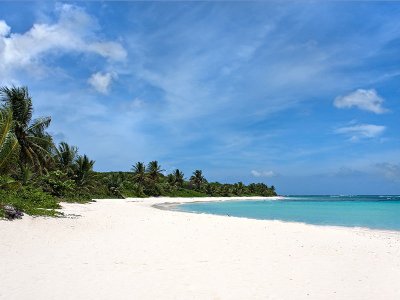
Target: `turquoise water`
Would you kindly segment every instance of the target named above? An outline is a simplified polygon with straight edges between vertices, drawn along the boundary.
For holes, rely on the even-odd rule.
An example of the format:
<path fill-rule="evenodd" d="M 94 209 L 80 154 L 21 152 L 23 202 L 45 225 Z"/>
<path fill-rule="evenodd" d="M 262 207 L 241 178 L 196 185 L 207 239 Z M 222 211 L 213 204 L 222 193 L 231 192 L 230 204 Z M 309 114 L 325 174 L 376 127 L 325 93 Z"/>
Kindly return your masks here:
<path fill-rule="evenodd" d="M 176 209 L 181 211 L 251 218 L 256 219 L 277 220 L 295 222 L 300 222 L 318 225 L 327 225 L 357 227 L 364 227 L 374 229 L 400 230 L 400 196 L 289 196 L 277 201 L 265 199 L 266 200 L 246 201 L 235 201 L 192 203 L 183 204 L 176 207 Z"/>

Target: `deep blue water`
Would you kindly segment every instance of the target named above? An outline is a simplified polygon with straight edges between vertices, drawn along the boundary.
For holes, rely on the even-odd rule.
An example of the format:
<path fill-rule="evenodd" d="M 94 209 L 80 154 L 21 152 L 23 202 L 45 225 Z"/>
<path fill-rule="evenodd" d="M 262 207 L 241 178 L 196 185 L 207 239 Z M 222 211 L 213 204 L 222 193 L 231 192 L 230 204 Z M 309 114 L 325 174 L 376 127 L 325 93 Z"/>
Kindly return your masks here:
<path fill-rule="evenodd" d="M 184 211 L 251 218 L 256 219 L 277 220 L 295 222 L 300 222 L 318 225 L 327 225 L 357 227 L 363 227 L 375 229 L 400 230 L 400 196 L 289 196 L 281 200 L 269 200 L 241 201 L 207 202 L 189 203 L 180 205 L 175 209 Z"/>

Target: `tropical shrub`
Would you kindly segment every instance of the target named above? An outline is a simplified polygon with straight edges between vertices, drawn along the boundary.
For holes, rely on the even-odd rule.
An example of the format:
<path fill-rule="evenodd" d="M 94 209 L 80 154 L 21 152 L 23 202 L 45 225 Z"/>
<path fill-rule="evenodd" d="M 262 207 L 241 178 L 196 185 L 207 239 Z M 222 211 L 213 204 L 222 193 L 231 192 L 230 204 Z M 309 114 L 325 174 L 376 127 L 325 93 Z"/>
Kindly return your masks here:
<path fill-rule="evenodd" d="M 14 191 L 18 190 L 21 186 L 20 182 L 19 182 L 8 176 L 4 175 L 3 175 L 1 176 L 0 177 L 0 189 L 6 191 Z"/>
<path fill-rule="evenodd" d="M 67 173 L 60 170 L 55 170 L 57 171 L 52 171 L 41 177 L 40 182 L 41 187 L 42 186 L 43 190 L 53 196 L 58 197 L 63 197 L 74 191 L 76 187 L 75 181 L 68 178 Z"/>
<path fill-rule="evenodd" d="M 22 211 L 30 215 L 49 216 L 56 216 L 62 214 L 54 210 L 61 208 L 56 198 L 53 197 L 40 189 L 29 186 L 30 187 L 23 187 L 16 191 L 10 191 L 0 190 L 0 207 L 4 207 L 6 205 L 10 205 L 21 211 Z M 1 214 L 4 218 L 4 209 Z"/>
<path fill-rule="evenodd" d="M 122 197 L 121 191 L 123 182 L 123 177 L 118 173 L 112 173 L 107 177 L 105 181 L 109 192 L 110 194 L 119 198 L 123 198 Z"/>

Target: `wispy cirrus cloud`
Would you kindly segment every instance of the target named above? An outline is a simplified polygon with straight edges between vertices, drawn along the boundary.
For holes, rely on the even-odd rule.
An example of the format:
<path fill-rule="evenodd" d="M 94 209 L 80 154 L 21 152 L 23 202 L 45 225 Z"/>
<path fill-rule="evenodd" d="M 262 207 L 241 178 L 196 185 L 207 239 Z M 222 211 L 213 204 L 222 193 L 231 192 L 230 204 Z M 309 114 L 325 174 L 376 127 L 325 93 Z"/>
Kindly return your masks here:
<path fill-rule="evenodd" d="M 357 90 L 348 94 L 344 96 L 338 96 L 334 101 L 334 106 L 340 109 L 345 108 L 350 108 L 354 107 L 358 108 L 362 110 L 369 111 L 377 114 L 381 114 L 389 111 L 383 107 L 384 99 L 380 96 L 378 94 L 374 89 L 367 90 L 363 89 L 357 89 Z"/>
<path fill-rule="evenodd" d="M 251 175 L 258 178 L 262 177 L 269 178 L 277 176 L 277 174 L 273 171 L 272 170 L 266 171 L 262 171 L 252 170 L 251 173 Z"/>
<path fill-rule="evenodd" d="M 349 137 L 351 141 L 357 141 L 361 139 L 371 138 L 375 138 L 380 136 L 385 131 L 386 127 L 381 125 L 367 124 L 354 124 L 356 125 L 347 126 L 339 128 L 335 130 L 335 133 L 342 134 L 343 134 Z"/>

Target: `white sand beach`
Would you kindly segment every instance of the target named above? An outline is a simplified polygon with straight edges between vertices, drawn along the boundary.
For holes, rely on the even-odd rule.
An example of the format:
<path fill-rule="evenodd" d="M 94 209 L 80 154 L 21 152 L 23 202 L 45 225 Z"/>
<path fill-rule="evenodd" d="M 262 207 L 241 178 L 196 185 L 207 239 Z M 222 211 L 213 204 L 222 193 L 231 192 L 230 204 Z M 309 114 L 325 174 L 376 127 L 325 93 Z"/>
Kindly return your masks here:
<path fill-rule="evenodd" d="M 191 199 L 162 198 L 144 199 L 102 200 L 88 204 L 64 204 L 64 213 L 71 215 L 67 218 L 34 218 L 26 216 L 20 221 L 0 221 L 0 254 L 1 260 L 0 283 L 0 299 L 354 299 L 400 299 L 400 233 L 350 228 L 326 227 L 301 224 L 177 212 L 157 209 L 151 205 L 166 202 L 194 201 Z"/>

